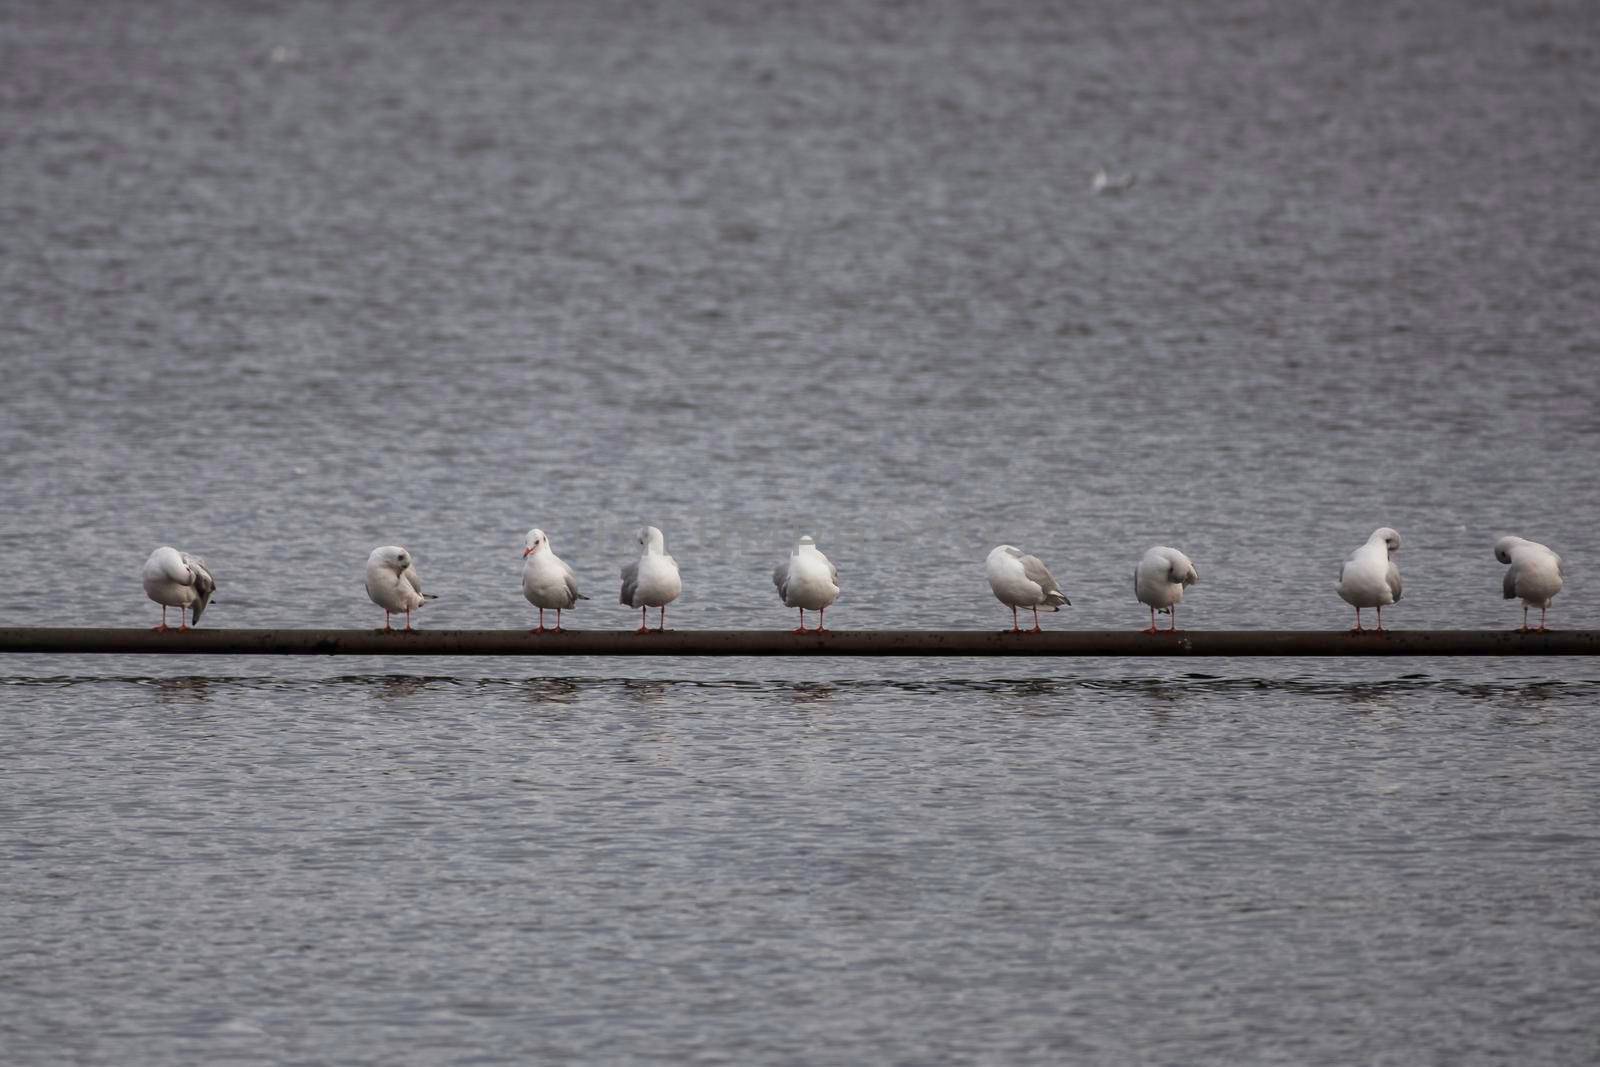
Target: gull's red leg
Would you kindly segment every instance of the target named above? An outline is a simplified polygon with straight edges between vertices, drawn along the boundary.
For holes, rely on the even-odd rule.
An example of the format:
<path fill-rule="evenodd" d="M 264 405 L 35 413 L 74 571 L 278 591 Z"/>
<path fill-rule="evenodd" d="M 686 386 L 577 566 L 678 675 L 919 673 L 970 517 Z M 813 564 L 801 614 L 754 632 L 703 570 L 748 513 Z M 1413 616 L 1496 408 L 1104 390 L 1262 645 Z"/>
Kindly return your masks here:
<path fill-rule="evenodd" d="M 1033 610 L 1034 624 L 1030 632 L 1041 632 L 1039 621 L 1038 608 L 1035 604 L 1032 609 Z"/>
<path fill-rule="evenodd" d="M 1020 627 L 1018 623 L 1017 606 L 1012 606 L 1013 614 L 1013 628 L 1012 632 L 1020 632 Z"/>

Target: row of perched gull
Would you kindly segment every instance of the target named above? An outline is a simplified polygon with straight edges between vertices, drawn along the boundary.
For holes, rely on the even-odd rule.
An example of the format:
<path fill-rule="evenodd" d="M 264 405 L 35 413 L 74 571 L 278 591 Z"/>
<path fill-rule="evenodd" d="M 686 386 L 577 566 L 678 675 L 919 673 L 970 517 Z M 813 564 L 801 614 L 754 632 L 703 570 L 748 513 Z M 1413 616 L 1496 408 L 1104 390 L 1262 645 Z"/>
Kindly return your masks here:
<path fill-rule="evenodd" d="M 1393 558 L 1400 548 L 1400 534 L 1388 527 L 1378 529 L 1340 566 L 1337 594 L 1356 609 L 1355 633 L 1362 630 L 1361 609 L 1372 608 L 1377 611 L 1377 631 L 1383 630 L 1381 609 L 1402 599 L 1401 576 Z M 788 558 L 773 570 L 772 581 L 784 606 L 800 610 L 798 633 L 825 633 L 825 612 L 840 596 L 838 571 L 809 536 L 802 536 Z M 1033 610 L 1033 632 L 1039 632 L 1039 608 L 1054 611 L 1071 603 L 1044 562 L 1009 544 L 991 550 L 984 565 L 992 593 L 1013 612 L 1013 632 L 1020 631 L 1018 609 Z M 162 624 L 155 629 L 165 631 L 167 607 L 180 609 L 180 630 L 188 627 L 185 613 L 197 623 L 217 585 L 204 560 L 163 545 L 146 562 L 142 579 L 147 596 L 162 606 Z M 641 611 L 640 633 L 647 633 L 647 609 L 659 608 L 657 632 L 664 629 L 666 607 L 681 594 L 682 584 L 677 562 L 667 553 L 661 530 L 648 525 L 637 533 L 641 556 L 621 569 L 620 603 Z M 1528 630 L 1527 612 L 1531 606 L 1541 609 L 1540 632 L 1552 597 L 1563 587 L 1564 570 L 1560 557 L 1544 545 L 1510 535 L 1495 544 L 1495 558 L 1509 566 L 1503 582 L 1503 597 L 1523 601 L 1523 631 Z M 1186 589 L 1199 580 L 1194 563 L 1178 549 L 1157 545 L 1144 554 L 1133 572 L 1134 595 L 1151 611 L 1149 633 L 1176 633 L 1176 612 Z M 534 633 L 545 633 L 545 610 L 556 611 L 554 632 L 561 632 L 561 612 L 588 598 L 579 592 L 576 573 L 552 551 L 547 534 L 535 527 L 526 536 L 521 590 L 540 615 Z M 385 630 L 391 629 L 391 615 L 405 613 L 405 630 L 411 630 L 411 613 L 435 596 L 424 592 L 412 555 L 400 545 L 375 548 L 366 562 L 367 595 L 385 612 Z M 1156 612 L 1169 613 L 1171 620 L 1166 630 L 1157 630 Z M 805 612 L 817 613 L 817 627 L 807 631 Z"/>

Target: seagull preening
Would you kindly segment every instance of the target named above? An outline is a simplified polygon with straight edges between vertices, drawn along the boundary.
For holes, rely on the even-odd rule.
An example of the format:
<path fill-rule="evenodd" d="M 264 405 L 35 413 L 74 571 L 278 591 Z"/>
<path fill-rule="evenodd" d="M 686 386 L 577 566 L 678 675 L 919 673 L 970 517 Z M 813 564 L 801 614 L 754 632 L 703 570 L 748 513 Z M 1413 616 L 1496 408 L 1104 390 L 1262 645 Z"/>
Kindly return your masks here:
<path fill-rule="evenodd" d="M 368 594 L 372 601 L 385 610 L 385 631 L 391 630 L 390 614 L 404 612 L 406 618 L 405 631 L 411 631 L 411 612 L 430 600 L 437 599 L 436 595 L 422 593 L 420 578 L 410 554 L 401 546 L 383 546 L 373 550 L 367 561 L 365 583 Z"/>
<path fill-rule="evenodd" d="M 1527 613 L 1530 606 L 1541 609 L 1541 620 L 1537 632 L 1545 632 L 1545 615 L 1551 600 L 1563 587 L 1565 573 L 1561 557 L 1544 545 L 1515 536 L 1505 536 L 1496 543 L 1494 553 L 1497 560 L 1510 565 L 1503 578 L 1503 597 L 1508 600 L 1521 598 L 1523 602 L 1523 619 L 1522 632 L 1529 632 Z"/>
<path fill-rule="evenodd" d="M 545 633 L 544 614 L 545 609 L 554 609 L 556 614 L 555 632 L 561 633 L 561 610 L 572 608 L 579 599 L 589 599 L 578 591 L 575 572 L 551 550 L 547 535 L 541 529 L 533 528 L 526 536 L 523 556 L 525 560 L 522 577 L 522 588 L 525 598 L 539 609 L 539 624 L 531 633 Z"/>
<path fill-rule="evenodd" d="M 799 634 L 807 633 L 804 614 L 809 609 L 817 612 L 819 617 L 815 633 L 825 633 L 825 610 L 837 600 L 839 593 L 837 569 L 815 545 L 814 539 L 808 535 L 801 537 L 787 561 L 775 567 L 772 577 L 779 596 L 785 605 L 800 610 L 800 626 L 792 632 Z"/>
<path fill-rule="evenodd" d="M 161 546 L 152 553 L 143 568 L 143 586 L 148 598 L 162 605 L 162 622 L 155 630 L 165 632 L 169 630 L 166 621 L 167 607 L 180 608 L 180 630 L 190 629 L 183 616 L 187 608 L 191 619 L 196 625 L 214 593 L 216 584 L 203 559 L 179 551 L 169 546 Z"/>
<path fill-rule="evenodd" d="M 1043 562 L 1011 545 L 1001 545 L 990 551 L 985 564 L 986 574 L 995 596 L 1013 611 L 1013 632 L 1020 632 L 1017 617 L 1018 607 L 1033 608 L 1035 623 L 1031 632 L 1040 632 L 1038 610 L 1041 606 L 1056 612 L 1063 603 L 1070 606 L 1071 602 L 1061 591 L 1059 585 Z"/>
<path fill-rule="evenodd" d="M 1400 536 L 1394 529 L 1385 527 L 1374 531 L 1365 544 L 1352 553 L 1342 565 L 1336 588 L 1341 598 L 1356 608 L 1356 624 L 1351 633 L 1363 631 L 1360 613 L 1363 607 L 1376 608 L 1378 617 L 1377 632 L 1383 632 L 1381 608 L 1399 601 L 1403 595 L 1400 573 L 1391 557 L 1400 550 Z"/>
<path fill-rule="evenodd" d="M 1167 633 L 1176 633 L 1176 607 L 1183 597 L 1185 589 L 1198 581 L 1197 571 L 1193 563 L 1184 553 L 1172 547 L 1158 546 L 1148 550 L 1134 570 L 1134 586 L 1137 599 L 1150 607 L 1151 626 L 1144 633 L 1158 634 L 1155 615 L 1158 610 L 1168 612 L 1171 617 Z"/>
<path fill-rule="evenodd" d="M 657 527 L 645 526 L 638 531 L 637 539 L 641 549 L 640 559 L 622 567 L 619 603 L 641 610 L 641 624 L 638 633 L 648 633 L 646 617 L 648 607 L 658 607 L 660 611 L 657 633 L 664 630 L 665 607 L 680 595 L 682 587 L 679 571 L 674 559 L 665 553 L 663 534 Z"/>

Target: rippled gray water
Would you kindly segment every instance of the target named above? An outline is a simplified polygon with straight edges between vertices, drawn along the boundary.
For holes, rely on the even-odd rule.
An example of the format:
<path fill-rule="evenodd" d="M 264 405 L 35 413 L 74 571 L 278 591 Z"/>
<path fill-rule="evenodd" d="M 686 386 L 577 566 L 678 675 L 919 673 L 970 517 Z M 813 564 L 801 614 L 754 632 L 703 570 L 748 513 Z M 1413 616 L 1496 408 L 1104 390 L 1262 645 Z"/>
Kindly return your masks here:
<path fill-rule="evenodd" d="M 1045 556 L 1074 601 L 1050 626 L 1141 626 L 1127 576 L 1145 545 L 1180 544 L 1201 569 L 1184 614 L 1191 627 L 1345 626 L 1336 564 L 1379 523 L 1402 531 L 1406 598 L 1386 620 L 1410 627 L 1514 625 L 1489 547 L 1505 531 L 1546 540 L 1570 562 L 1553 625 L 1592 625 L 1600 290 L 1600 21 L 1589 3 L 1119 4 L 189 4 L 161 0 L 125 10 L 76 3 L 0 6 L 0 563 L 14 623 L 150 625 L 137 570 L 160 542 L 205 554 L 223 583 L 208 626 L 373 626 L 360 569 L 373 544 L 405 543 L 436 592 L 423 626 L 525 626 L 518 557 L 526 528 L 540 524 L 595 598 L 569 620 L 594 629 L 627 625 L 613 583 L 639 523 L 659 524 L 686 573 L 678 627 L 789 626 L 765 576 L 796 534 L 812 532 L 843 572 L 834 626 L 999 627 L 980 561 L 1002 539 Z M 0 1059 L 22 1063 L 401 1062 L 1589 1063 L 1600 1057 L 1600 667 L 1579 661 L 1085 663 L 172 661 L 37 657 L 0 662 Z M 1138 177 L 1122 196 L 1090 192 L 1098 168 Z"/>

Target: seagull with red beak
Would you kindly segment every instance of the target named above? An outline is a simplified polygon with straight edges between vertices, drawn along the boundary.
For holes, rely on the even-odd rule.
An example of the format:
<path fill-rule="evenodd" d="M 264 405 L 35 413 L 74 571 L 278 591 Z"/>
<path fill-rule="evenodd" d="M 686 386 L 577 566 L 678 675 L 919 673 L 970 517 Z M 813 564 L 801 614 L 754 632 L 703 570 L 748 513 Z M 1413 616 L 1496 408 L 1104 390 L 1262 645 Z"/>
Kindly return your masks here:
<path fill-rule="evenodd" d="M 574 571 L 551 550 L 549 540 L 543 530 L 535 527 L 526 534 L 522 586 L 525 598 L 539 610 L 539 624 L 531 633 L 545 633 L 544 611 L 552 608 L 556 613 L 555 633 L 563 632 L 561 625 L 561 610 L 573 608 L 578 600 L 588 599 L 579 592 Z"/>

